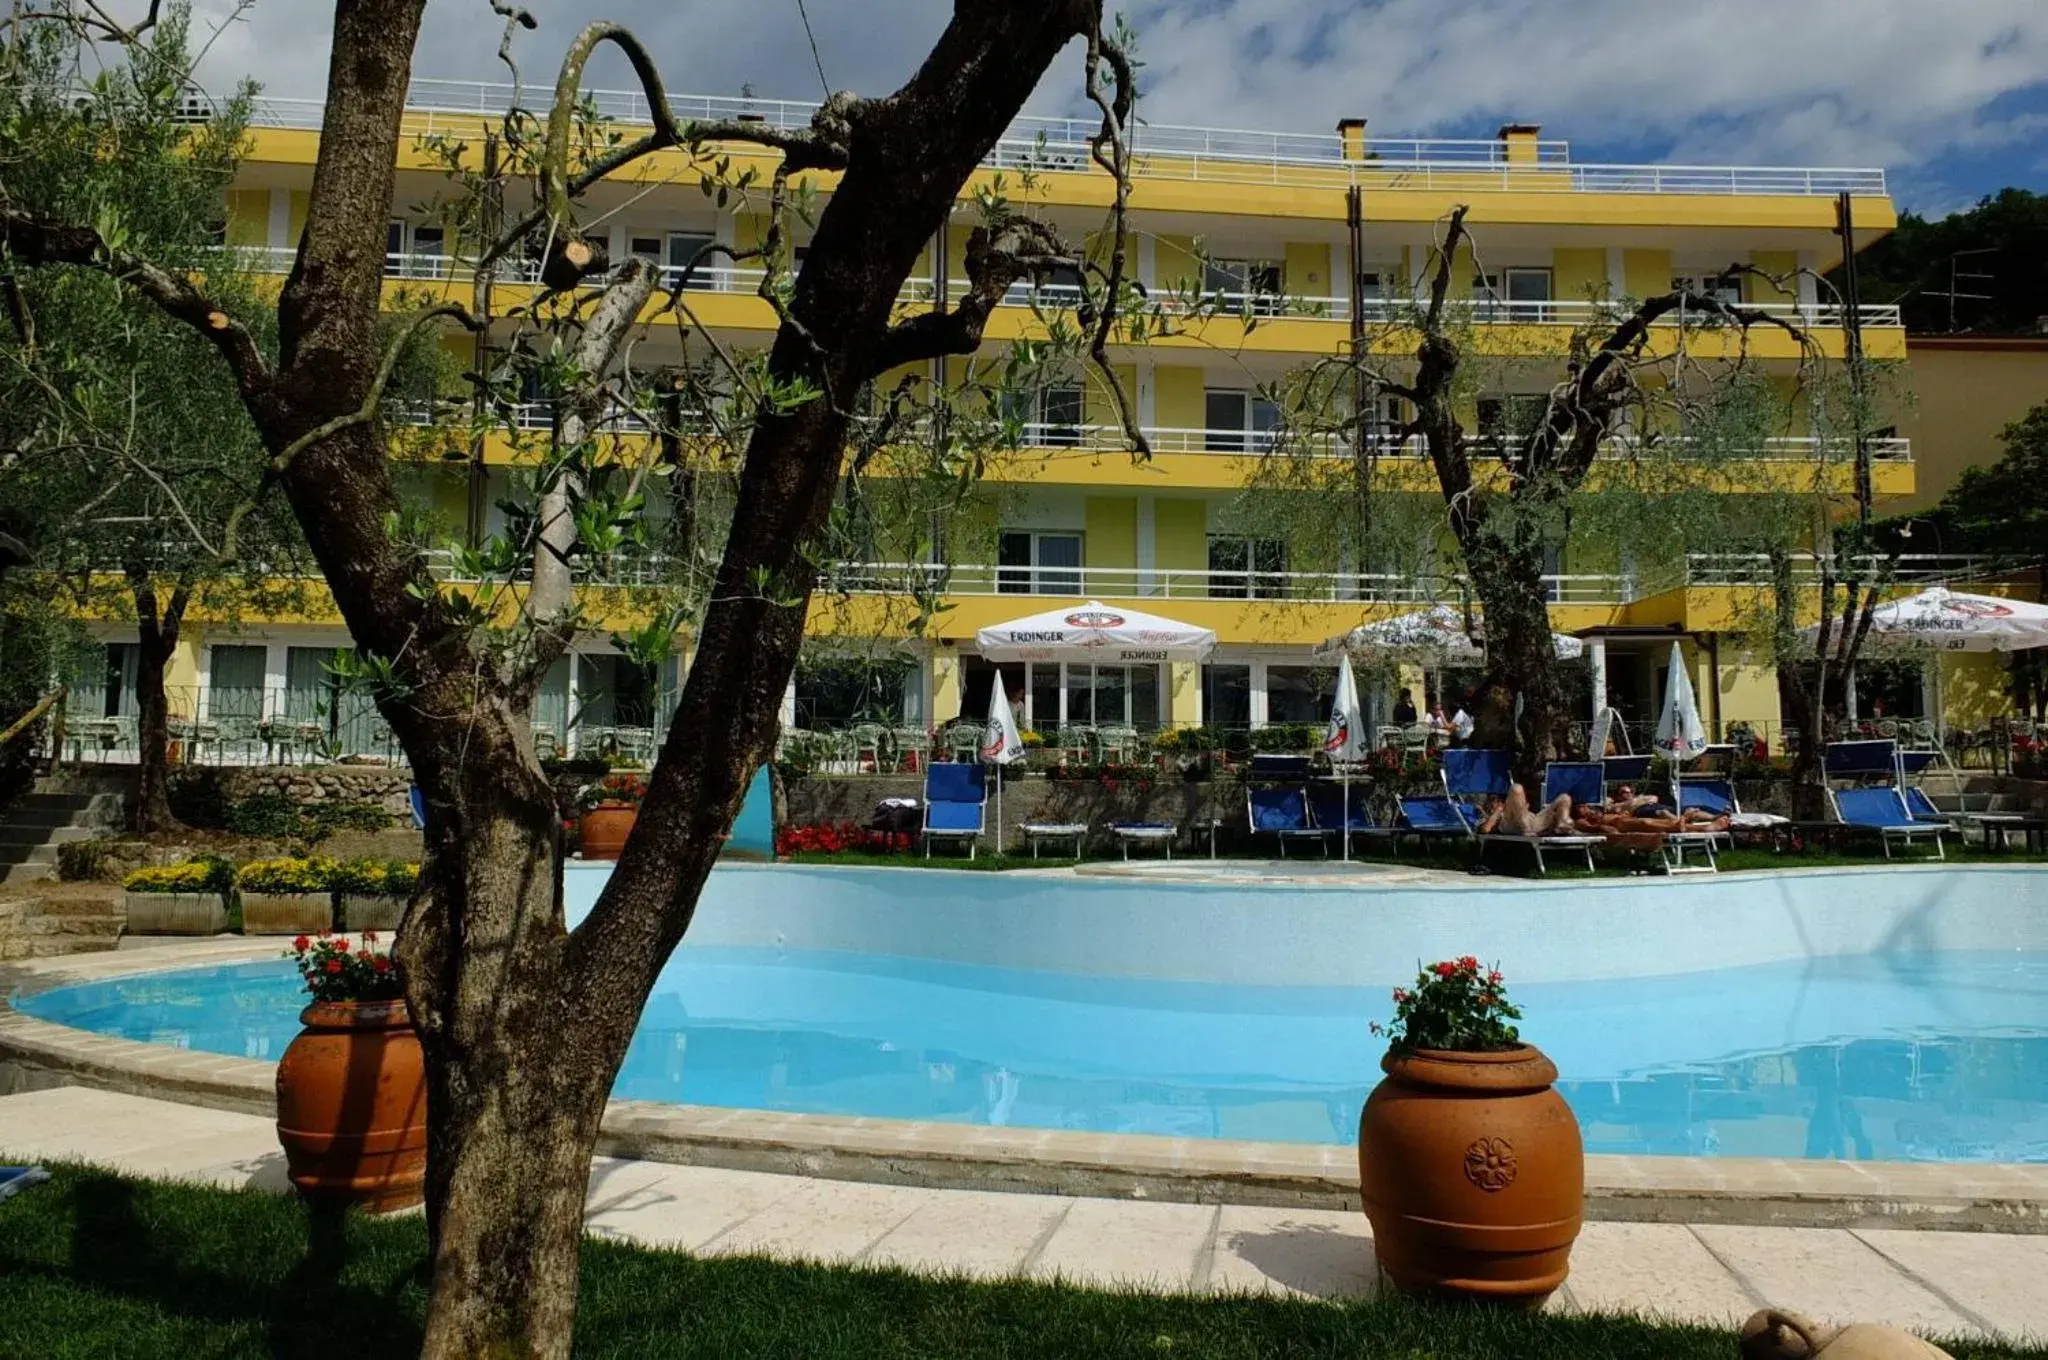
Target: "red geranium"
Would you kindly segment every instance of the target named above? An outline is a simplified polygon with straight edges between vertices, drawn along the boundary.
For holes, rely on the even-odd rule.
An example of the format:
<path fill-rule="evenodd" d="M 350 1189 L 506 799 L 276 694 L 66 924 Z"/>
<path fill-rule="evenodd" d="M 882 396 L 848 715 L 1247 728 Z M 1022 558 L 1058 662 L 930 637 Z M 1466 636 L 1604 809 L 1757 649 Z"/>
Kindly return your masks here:
<path fill-rule="evenodd" d="M 1470 1052 L 1497 1051 L 1517 1045 L 1520 1033 L 1511 1022 L 1522 1017 L 1519 1009 L 1507 1000 L 1498 970 L 1482 973 L 1476 957 L 1466 956 L 1458 960 L 1444 960 L 1419 971 L 1414 987 L 1394 989 L 1395 1014 L 1389 1023 L 1372 1022 L 1372 1033 L 1389 1037 L 1391 1050 L 1399 1054 L 1424 1049 Z"/>
<path fill-rule="evenodd" d="M 399 971 L 388 954 L 367 947 L 375 943 L 374 932 L 363 933 L 361 948 L 352 948 L 349 939 L 323 932 L 315 936 L 296 936 L 286 956 L 293 960 L 308 992 L 319 1002 L 396 1000 L 404 994 Z"/>

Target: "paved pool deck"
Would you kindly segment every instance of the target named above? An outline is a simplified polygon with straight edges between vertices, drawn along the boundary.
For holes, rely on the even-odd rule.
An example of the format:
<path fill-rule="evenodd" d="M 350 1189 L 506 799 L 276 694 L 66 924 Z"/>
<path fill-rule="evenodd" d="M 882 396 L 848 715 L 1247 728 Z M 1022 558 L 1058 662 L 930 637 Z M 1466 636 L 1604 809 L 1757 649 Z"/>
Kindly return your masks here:
<path fill-rule="evenodd" d="M 985 1279 L 1027 1278 L 1167 1293 L 1268 1293 L 1336 1300 L 1367 1295 L 1379 1287 L 1368 1222 L 1358 1211 L 1183 1203 L 923 1188 L 598 1157 L 591 1168 L 587 1225 L 593 1235 L 705 1255 L 745 1255 L 883 1266 Z M 1710 1324 L 1732 1324 L 1767 1303 L 1838 1321 L 1882 1321 L 1941 1337 L 1978 1337 L 2017 1343 L 2048 1341 L 2048 1236 L 1925 1231 L 1588 1222 L 1574 1252 L 1571 1279 L 1549 1306 L 1563 1312 L 1625 1312 Z M 287 1185 L 271 1119 L 74 1085 L 0 1097 L 0 1157 L 84 1161 L 132 1175 L 283 1193 Z"/>

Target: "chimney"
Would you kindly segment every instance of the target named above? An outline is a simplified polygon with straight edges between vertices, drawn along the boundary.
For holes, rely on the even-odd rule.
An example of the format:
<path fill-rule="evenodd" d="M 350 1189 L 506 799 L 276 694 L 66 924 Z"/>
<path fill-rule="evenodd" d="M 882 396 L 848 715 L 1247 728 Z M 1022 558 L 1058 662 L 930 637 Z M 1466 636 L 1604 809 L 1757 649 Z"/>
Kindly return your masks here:
<path fill-rule="evenodd" d="M 1342 158 L 1347 161 L 1363 161 L 1366 157 L 1366 141 L 1365 132 L 1367 120 L 1363 118 L 1343 118 L 1338 121 L 1336 127 L 1341 143 Z"/>
<path fill-rule="evenodd" d="M 1535 165 L 1539 158 L 1539 143 L 1540 125 L 1532 124 L 1510 123 L 1501 126 L 1497 134 L 1502 148 L 1501 159 L 1512 165 Z"/>

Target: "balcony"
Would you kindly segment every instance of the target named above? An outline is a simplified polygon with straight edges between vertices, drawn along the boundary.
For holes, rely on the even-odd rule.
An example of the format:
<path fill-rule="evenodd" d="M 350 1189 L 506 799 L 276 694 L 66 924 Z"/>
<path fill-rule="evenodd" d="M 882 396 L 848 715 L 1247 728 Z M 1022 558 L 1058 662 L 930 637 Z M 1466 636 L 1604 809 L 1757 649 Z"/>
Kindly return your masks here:
<path fill-rule="evenodd" d="M 1513 148 L 1498 139 L 1376 138 L 1349 145 L 1337 134 L 1277 133 L 1243 129 L 1141 123 L 1132 131 L 1133 169 L 1137 178 L 1305 188 L 1341 188 L 1353 184 L 1384 190 L 1584 194 L 1832 197 L 1840 192 L 1880 197 L 1888 193 L 1882 169 L 1835 167 L 1753 167 L 1574 163 L 1564 140 L 1533 141 Z M 1099 124 L 1093 119 L 1018 118 L 983 163 L 991 169 L 1038 173 L 1092 172 L 1088 144 Z M 504 83 L 414 79 L 401 132 L 409 140 L 438 133 L 473 138 L 480 118 L 501 114 L 511 103 L 512 87 Z M 807 102 L 678 94 L 669 100 L 674 114 L 682 120 L 750 120 L 778 130 L 807 128 L 817 105 Z M 324 108 L 319 100 L 266 97 L 255 100 L 252 121 L 258 127 L 318 130 Z M 584 90 L 600 114 L 627 125 L 650 125 L 650 107 L 640 91 Z"/>
<path fill-rule="evenodd" d="M 1566 332 L 1594 324 L 1619 325 L 1627 311 L 1612 302 L 1588 300 L 1513 301 L 1486 298 L 1452 300 L 1450 316 L 1476 325 L 1546 327 Z M 1349 323 L 1351 307 L 1347 297 L 1259 292 L 1213 292 L 1204 294 L 1201 304 L 1226 318 L 1247 316 L 1265 324 L 1279 320 Z M 475 262 L 440 254 L 393 254 L 386 257 L 385 276 L 390 279 L 425 282 L 468 281 Z M 1849 309 L 1833 304 L 1765 302 L 1740 305 L 1802 329 L 1825 334 L 1845 326 Z M 687 292 L 750 296 L 757 293 L 766 274 L 755 268 L 705 265 L 692 272 Z M 1069 285 L 1018 283 L 1007 289 L 1000 306 L 1017 309 L 1068 310 L 1079 302 L 1079 291 Z M 1367 326 L 1402 328 L 1416 319 L 1416 302 L 1401 297 L 1371 297 L 1366 301 L 1362 319 Z M 286 274 L 295 260 L 295 249 L 280 247 L 242 247 L 238 252 L 246 267 L 257 273 Z M 1898 304 L 1865 304 L 1858 311 L 1863 329 L 1900 330 L 1904 326 Z M 497 281 L 516 285 L 538 285 L 538 264 L 525 260 L 502 260 L 494 267 Z M 1659 319 L 1658 328 L 1725 327 L 1719 317 L 1679 310 Z M 929 305 L 938 289 L 930 279 L 912 278 L 898 292 L 900 305 Z M 1166 315 L 1188 315 L 1192 309 L 1178 298 L 1161 295 L 1153 303 Z M 677 266 L 660 266 L 662 286 L 674 289 L 685 272 Z M 970 283 L 954 278 L 946 285 L 949 301 L 956 302 L 968 295 Z M 1341 338 L 1332 332 L 1327 343 L 1334 346 Z"/>

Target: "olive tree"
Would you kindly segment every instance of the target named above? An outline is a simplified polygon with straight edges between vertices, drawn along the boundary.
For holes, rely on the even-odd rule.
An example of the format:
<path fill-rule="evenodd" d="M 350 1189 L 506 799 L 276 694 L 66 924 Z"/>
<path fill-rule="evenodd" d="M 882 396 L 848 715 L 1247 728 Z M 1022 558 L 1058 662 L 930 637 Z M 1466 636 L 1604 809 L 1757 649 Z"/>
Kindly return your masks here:
<path fill-rule="evenodd" d="M 432 1275 L 425 1355 L 568 1355 L 585 1179 L 607 1096 L 653 980 L 683 935 L 751 773 L 773 744 L 779 705 L 798 652 L 863 388 L 894 369 L 976 351 L 989 315 L 1014 281 L 1057 263 L 1084 269 L 1084 296 L 1070 323 L 1079 348 L 1100 370 L 1130 283 L 1124 222 L 1135 86 L 1128 48 L 1094 3 L 960 5 L 915 74 L 887 97 L 833 96 L 805 130 L 673 119 L 655 61 L 626 30 L 597 23 L 572 43 L 545 115 L 531 206 L 513 215 L 480 264 L 529 252 L 549 293 L 565 294 L 596 278 L 561 386 L 564 448 L 608 372 L 607 322 L 652 294 L 646 268 L 612 263 L 579 226 L 579 197 L 601 178 L 659 150 L 683 155 L 721 179 L 721 147 L 746 142 L 775 158 L 771 196 L 813 171 L 837 174 L 800 267 L 788 279 L 746 424 L 731 510 L 685 682 L 631 840 L 585 923 L 567 930 L 557 901 L 556 800 L 533 749 L 530 715 L 544 660 L 566 646 L 575 611 L 543 560 L 576 560 L 568 532 L 605 539 L 630 512 L 621 501 L 580 515 L 570 481 L 533 516 L 533 582 L 518 605 L 520 646 L 479 625 L 475 595 L 443 588 L 404 526 L 380 406 L 395 361 L 378 334 L 386 241 L 403 107 L 424 0 L 349 0 L 336 6 L 322 133 L 305 229 L 278 301 L 276 355 L 193 274 L 164 266 L 94 225 L 0 202 L 0 243 L 7 269 L 86 268 L 107 273 L 206 339 L 229 370 L 268 455 L 264 475 L 294 512 L 427 801 L 426 864 L 396 945 L 427 1059 L 430 1112 L 428 1206 Z M 1092 160 L 1115 185 L 1102 247 L 1083 256 L 1026 213 L 1000 213 L 972 233 L 964 298 L 906 309 L 898 302 L 915 260 L 1055 58 L 1072 43 L 1081 47 L 1082 91 L 1101 116 Z M 584 59 L 603 42 L 627 55 L 654 111 L 647 132 L 577 155 L 575 102 Z M 457 303 L 416 312 L 412 325 L 481 324 Z"/>

